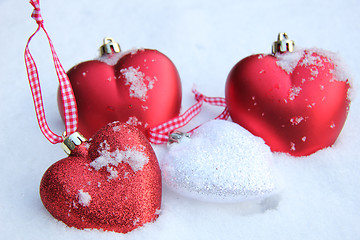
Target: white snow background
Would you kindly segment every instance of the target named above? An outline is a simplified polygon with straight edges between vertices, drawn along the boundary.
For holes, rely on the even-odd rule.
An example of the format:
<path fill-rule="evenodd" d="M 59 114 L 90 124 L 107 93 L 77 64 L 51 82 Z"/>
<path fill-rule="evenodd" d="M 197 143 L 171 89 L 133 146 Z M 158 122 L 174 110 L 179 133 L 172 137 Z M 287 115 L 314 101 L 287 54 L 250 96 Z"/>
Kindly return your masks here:
<path fill-rule="evenodd" d="M 274 153 L 274 166 L 283 177 L 284 189 L 280 194 L 265 201 L 228 204 L 205 203 L 180 196 L 163 187 L 162 213 L 155 223 L 148 224 L 127 234 L 70 228 L 53 218 L 42 205 L 39 195 L 39 185 L 42 175 L 50 165 L 66 156 L 59 146 L 50 144 L 41 133 L 38 127 L 25 69 L 23 54 L 26 42 L 37 26 L 34 20 L 30 18 L 32 7 L 27 1 L 11 0 L 0 0 L 0 43 L 1 48 L 0 69 L 0 239 L 48 239 L 86 240 L 125 239 L 129 240 L 138 239 L 284 239 L 288 240 L 333 239 L 360 239 L 360 168 L 359 164 L 360 130 L 360 103 L 355 94 L 347 121 L 334 147 L 322 150 L 308 157 L 298 158 L 278 153 Z M 134 0 L 128 1 L 42 0 L 40 4 L 45 22 L 45 26 L 51 37 L 63 66 L 67 70 L 78 63 L 98 57 L 98 48 L 102 43 L 103 37 L 110 36 L 120 43 L 123 50 L 138 47 L 156 49 L 167 55 L 176 64 L 182 80 L 183 94 L 183 111 L 194 103 L 191 88 L 195 83 L 199 91 L 209 96 L 223 96 L 226 78 L 233 65 L 246 56 L 257 53 L 270 53 L 272 43 L 277 37 L 278 32 L 285 32 L 301 47 L 318 47 L 339 53 L 346 62 L 353 77 L 355 90 L 359 88 L 360 70 L 359 46 L 360 36 L 360 2 L 356 0 L 337 0 L 319 1 L 315 0 L 293 1 L 271 0 L 233 1 L 185 0 L 180 1 L 150 0 L 146 1 Z M 46 109 L 46 115 L 52 130 L 59 134 L 63 132 L 63 125 L 57 110 L 56 93 L 58 84 L 52 63 L 50 51 L 44 34 L 38 34 L 32 41 L 30 49 L 38 65 Z M 217 115 L 222 109 L 207 106 L 192 125 L 196 125 Z M 154 147 L 160 161 L 166 149 L 162 147 Z"/>

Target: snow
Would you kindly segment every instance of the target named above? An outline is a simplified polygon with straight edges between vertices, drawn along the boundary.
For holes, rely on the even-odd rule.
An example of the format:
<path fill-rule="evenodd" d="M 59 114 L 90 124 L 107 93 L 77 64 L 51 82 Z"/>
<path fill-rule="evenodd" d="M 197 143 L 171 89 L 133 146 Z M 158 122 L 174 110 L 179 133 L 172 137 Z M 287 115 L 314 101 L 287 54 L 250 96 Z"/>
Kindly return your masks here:
<path fill-rule="evenodd" d="M 80 189 L 78 192 L 79 204 L 80 204 L 85 207 L 90 205 L 91 197 L 89 193 L 88 192 L 84 192 L 83 189 Z"/>
<path fill-rule="evenodd" d="M 131 116 L 133 117 L 129 117 L 128 121 L 125 122 L 128 124 L 134 126 L 141 126 L 142 124 L 142 122 L 138 120 L 136 116 Z"/>
<path fill-rule="evenodd" d="M 352 84 L 352 77 L 345 62 L 339 54 L 326 50 L 319 48 L 302 48 L 296 47 L 294 52 L 288 53 L 290 52 L 282 53 L 276 53 L 275 56 L 277 59 L 277 65 L 281 67 L 285 71 L 289 74 L 291 74 L 297 65 L 302 66 L 310 67 L 311 75 L 315 77 L 319 74 L 318 69 L 324 67 L 323 62 L 330 61 L 334 64 L 334 69 L 329 70 L 332 75 L 333 73 L 334 80 L 339 81 L 348 81 Z"/>
<path fill-rule="evenodd" d="M 292 54 L 284 53 L 276 53 L 275 55 L 277 59 L 277 65 L 280 67 L 290 75 L 298 64 L 301 58 L 304 56 L 303 51 L 304 50 L 298 50 L 291 53 Z"/>
<path fill-rule="evenodd" d="M 142 170 L 144 165 L 148 163 L 149 159 L 144 153 L 138 151 L 134 148 L 127 148 L 124 152 L 117 149 L 114 151 L 110 151 L 110 146 L 105 139 L 100 145 L 98 151 L 101 156 L 98 157 L 90 163 L 91 168 L 92 167 L 97 171 L 105 167 L 109 174 L 108 180 L 116 179 L 118 176 L 118 171 L 113 167 L 117 167 L 121 163 L 125 163 L 129 164 L 132 169 L 135 173 L 140 170 Z M 136 146 L 140 148 L 144 146 L 142 146 Z"/>
<path fill-rule="evenodd" d="M 134 48 L 129 50 L 118 52 L 120 53 L 115 53 L 111 55 L 109 54 L 105 54 L 94 59 L 103 62 L 109 65 L 113 66 L 117 63 L 119 59 L 128 54 L 134 54 L 138 51 L 143 51 L 143 48 Z"/>
<path fill-rule="evenodd" d="M 292 125 L 297 125 L 303 121 L 304 119 L 305 121 L 305 118 L 301 116 L 298 116 L 291 118 L 290 121 Z"/>
<path fill-rule="evenodd" d="M 148 90 L 152 89 L 156 80 L 156 78 L 152 79 L 148 76 L 144 76 L 146 75 L 138 69 L 140 69 L 140 67 L 135 68 L 131 66 L 131 67 L 120 70 L 121 74 L 124 75 L 126 82 L 125 80 L 125 85 L 131 86 L 129 88 L 129 96 L 132 97 L 137 98 L 143 101 L 146 101 L 147 95 Z"/>
<path fill-rule="evenodd" d="M 254 201 L 228 204 L 206 203 L 181 196 L 164 186 L 160 217 L 154 222 L 127 234 L 69 228 L 52 217 L 42 205 L 39 195 L 39 185 L 42 175 L 50 165 L 66 156 L 60 146 L 50 144 L 39 131 L 27 78 L 23 56 L 26 41 L 36 28 L 35 21 L 30 18 L 32 7 L 27 1 L 2 0 L 0 4 L 1 9 L 7 9 L 0 15 L 2 56 L 0 60 L 1 83 L 0 94 L 0 150 L 1 154 L 0 177 L 0 239 L 76 240 L 151 239 L 214 239 L 315 240 L 322 239 L 333 240 L 360 239 L 360 157 L 358 149 L 360 145 L 360 101 L 356 94 L 360 80 L 360 61 L 355 43 L 360 41 L 358 26 L 360 1 L 325 1 L 308 0 L 291 2 L 282 0 L 266 1 L 213 1 L 195 0 L 173 1 L 156 0 L 142 1 L 138 0 L 128 1 L 54 1 L 44 0 L 40 1 L 45 26 L 52 39 L 62 64 L 66 70 L 80 62 L 96 58 L 104 37 L 110 36 L 117 40 L 124 51 L 137 46 L 159 50 L 170 58 L 178 68 L 183 86 L 182 111 L 194 104 L 191 88 L 195 82 L 199 91 L 210 96 L 224 96 L 224 88 L 227 75 L 232 67 L 244 57 L 259 53 L 270 53 L 272 42 L 276 40 L 279 32 L 286 31 L 295 44 L 307 48 L 317 47 L 338 53 L 346 63 L 353 79 L 354 92 L 348 118 L 343 130 L 333 147 L 321 150 L 311 156 L 297 158 L 279 153 L 273 153 L 273 166 L 283 178 L 284 188 L 279 194 L 260 202 Z M 30 48 L 38 66 L 47 119 L 52 130 L 60 135 L 65 130 L 57 109 L 56 94 L 58 85 L 45 35 L 41 33 L 35 36 Z M 200 116 L 195 119 L 189 129 L 219 114 L 220 109 L 205 104 Z M 160 162 L 167 151 L 165 146 L 154 146 Z"/>

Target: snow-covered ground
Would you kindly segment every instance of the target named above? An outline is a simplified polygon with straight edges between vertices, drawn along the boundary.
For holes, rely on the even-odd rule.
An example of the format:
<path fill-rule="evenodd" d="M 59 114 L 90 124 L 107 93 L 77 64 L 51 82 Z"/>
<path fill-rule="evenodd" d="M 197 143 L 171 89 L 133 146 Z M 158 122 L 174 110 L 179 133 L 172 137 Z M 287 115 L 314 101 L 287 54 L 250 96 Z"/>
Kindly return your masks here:
<path fill-rule="evenodd" d="M 175 1 L 155 0 L 143 1 L 135 0 L 129 1 L 41 0 L 41 6 L 46 28 L 49 32 L 64 68 L 68 69 L 77 63 L 97 57 L 103 37 L 110 36 L 119 42 L 123 50 L 138 47 L 157 49 L 167 55 L 177 66 L 182 80 L 183 92 L 183 110 L 194 103 L 190 88 L 196 83 L 198 90 L 210 96 L 224 96 L 224 88 L 227 75 L 235 63 L 248 55 L 258 53 L 270 53 L 272 42 L 276 39 L 278 32 L 286 31 L 299 47 L 318 47 L 339 53 L 346 62 L 353 77 L 355 94 L 345 126 L 334 146 L 320 151 L 308 157 L 298 158 L 278 153 L 274 153 L 274 166 L 283 179 L 284 187 L 280 193 L 261 202 L 249 202 L 225 204 L 201 202 L 181 196 L 164 187 L 161 214 L 157 221 L 127 234 L 73 229 L 54 219 L 42 205 L 39 195 L 39 182 L 45 170 L 56 161 L 66 156 L 58 145 L 51 145 L 40 132 L 37 124 L 23 60 L 23 52 L 27 39 L 36 28 L 36 23 L 29 17 L 33 9 L 27 1 L 1 0 L 0 4 L 1 44 L 0 73 L 1 77 L 0 98 L 0 239 L 97 239 L 277 239 L 342 239 L 360 239 L 360 155 L 359 151 L 360 141 L 360 100 L 356 96 L 360 78 L 359 41 L 360 3 L 356 0 L 342 1 L 338 0 L 272 1 L 209 1 L 191 0 Z M 44 34 L 38 34 L 30 46 L 39 68 L 47 116 L 51 128 L 58 133 L 62 132 L 63 124 L 58 113 L 56 100 L 57 82 Z M 194 125 L 216 116 L 218 109 L 207 106 Z M 156 145 L 155 149 L 160 162 L 167 148 Z"/>

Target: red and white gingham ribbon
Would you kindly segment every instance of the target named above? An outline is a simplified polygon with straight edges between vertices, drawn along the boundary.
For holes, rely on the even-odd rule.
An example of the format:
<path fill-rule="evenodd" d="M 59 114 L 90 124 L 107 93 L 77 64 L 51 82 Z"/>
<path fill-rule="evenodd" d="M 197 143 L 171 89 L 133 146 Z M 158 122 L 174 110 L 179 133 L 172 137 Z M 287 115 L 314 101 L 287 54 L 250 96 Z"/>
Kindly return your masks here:
<path fill-rule="evenodd" d="M 44 135 L 51 143 L 55 144 L 63 141 L 63 138 L 51 131 L 46 121 L 38 73 L 37 67 L 33 58 L 29 50 L 29 44 L 34 35 L 42 28 L 48 39 L 52 54 L 55 68 L 58 78 L 63 102 L 65 123 L 66 135 L 72 134 L 77 130 L 78 118 L 76 102 L 70 82 L 59 60 L 51 40 L 43 25 L 43 19 L 40 12 L 39 0 L 30 0 L 30 2 L 34 8 L 34 10 L 31 16 L 37 22 L 38 26 L 37 30 L 29 38 L 26 46 L 24 55 L 28 78 L 33 98 L 36 114 L 40 129 Z"/>
<path fill-rule="evenodd" d="M 220 97 L 207 97 L 200 93 L 194 88 L 191 90 L 194 94 L 197 102 L 181 115 L 170 120 L 169 121 L 158 126 L 150 129 L 149 134 L 149 141 L 154 144 L 160 144 L 167 143 L 169 139 L 169 135 L 175 130 L 184 126 L 190 122 L 194 117 L 200 113 L 203 103 L 206 102 L 212 105 L 218 106 L 225 107 L 224 111 L 218 116 L 214 119 L 221 119 L 225 120 L 229 118 L 229 113 L 226 104 L 225 99 Z M 192 134 L 194 130 L 200 126 L 198 126 L 187 133 Z"/>

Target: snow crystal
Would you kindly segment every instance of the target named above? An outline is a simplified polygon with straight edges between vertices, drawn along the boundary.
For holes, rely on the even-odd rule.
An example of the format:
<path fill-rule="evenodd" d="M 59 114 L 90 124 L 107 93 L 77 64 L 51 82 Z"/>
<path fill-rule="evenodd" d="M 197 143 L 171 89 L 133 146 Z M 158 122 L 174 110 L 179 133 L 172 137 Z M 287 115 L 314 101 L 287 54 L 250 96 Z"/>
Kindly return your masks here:
<path fill-rule="evenodd" d="M 84 192 L 83 189 L 80 189 L 78 192 L 79 204 L 80 204 L 85 207 L 88 206 L 89 206 L 91 199 L 92 199 L 89 193 L 88 192 Z"/>
<path fill-rule="evenodd" d="M 118 132 L 121 131 L 121 126 L 114 126 L 113 129 L 114 132 Z"/>
<path fill-rule="evenodd" d="M 290 143 L 291 147 L 290 145 L 290 151 L 295 151 L 296 150 L 295 143 L 291 142 Z"/>
<path fill-rule="evenodd" d="M 324 61 L 321 57 L 321 53 L 320 55 L 318 52 L 311 50 L 307 50 L 305 51 L 304 52 L 304 57 L 300 63 L 298 64 L 301 66 L 313 66 L 322 67 L 324 66 L 322 62 L 327 60 L 325 58 Z M 315 53 L 316 55 L 313 54 Z"/>
<path fill-rule="evenodd" d="M 309 70 L 311 71 L 311 75 L 316 77 L 319 73 L 318 69 L 313 67 Z"/>
<path fill-rule="evenodd" d="M 300 92 L 302 89 L 303 88 L 299 87 L 294 86 L 290 89 L 289 100 L 293 101 L 300 93 Z"/>
<path fill-rule="evenodd" d="M 142 126 L 142 122 L 138 120 L 136 116 L 132 116 L 134 117 L 129 117 L 128 121 L 126 123 L 132 126 Z"/>
<path fill-rule="evenodd" d="M 133 222 L 133 224 L 135 227 L 137 223 L 140 222 L 140 218 L 136 218 Z"/>
<path fill-rule="evenodd" d="M 135 148 L 129 149 L 124 150 L 126 151 L 121 151 L 118 149 L 110 153 L 110 147 L 108 143 L 104 139 L 104 142 L 100 144 L 100 147 L 98 151 L 101 155 L 90 163 L 91 168 L 92 167 L 97 171 L 106 166 L 106 170 L 111 174 L 108 177 L 109 180 L 116 179 L 118 176 L 118 172 L 115 168 L 120 163 L 125 163 L 129 164 L 133 171 L 136 172 L 142 170 L 144 165 L 148 163 L 149 159 L 143 152 L 138 152 Z"/>
<path fill-rule="evenodd" d="M 149 76 L 145 76 L 144 72 L 139 71 L 140 67 L 136 68 L 135 68 L 131 66 L 131 67 L 120 70 L 121 74 L 123 74 L 126 80 L 125 85 L 130 86 L 129 92 L 131 98 L 132 97 L 137 98 L 143 101 L 146 101 L 147 95 L 148 90 L 152 89 L 154 85 L 154 83 L 157 79 L 154 77 L 152 80 Z"/>
<path fill-rule="evenodd" d="M 300 123 L 304 120 L 304 117 L 300 117 L 302 116 L 298 117 L 294 117 L 290 119 L 291 124 L 294 126 L 294 125 L 298 125 Z"/>
<path fill-rule="evenodd" d="M 310 103 L 312 104 L 308 104 L 307 106 L 308 108 L 312 108 L 317 104 L 315 103 Z"/>

